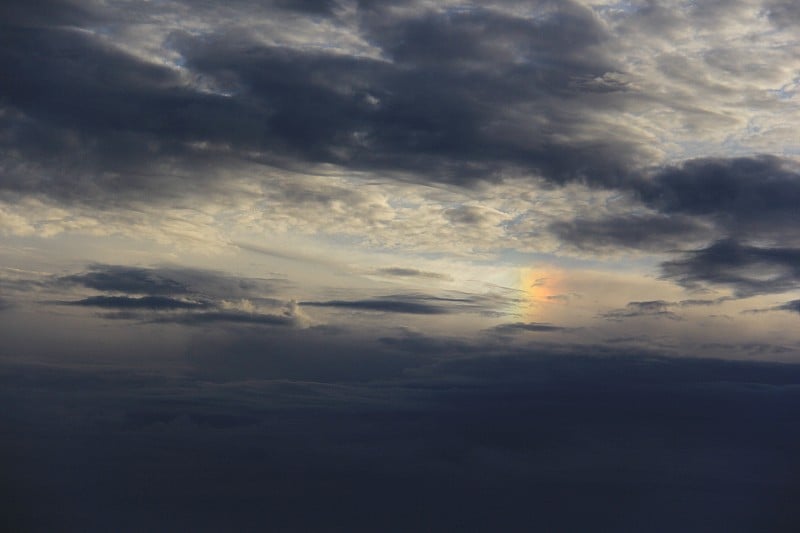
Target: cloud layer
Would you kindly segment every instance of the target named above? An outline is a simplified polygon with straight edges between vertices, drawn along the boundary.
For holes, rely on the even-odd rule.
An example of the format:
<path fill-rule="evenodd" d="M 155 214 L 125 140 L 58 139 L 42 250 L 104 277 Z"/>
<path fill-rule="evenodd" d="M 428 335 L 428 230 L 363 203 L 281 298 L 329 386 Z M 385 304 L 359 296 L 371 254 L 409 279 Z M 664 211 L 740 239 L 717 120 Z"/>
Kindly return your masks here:
<path fill-rule="evenodd" d="M 794 531 L 800 466 L 796 457 L 800 344 L 800 144 L 797 137 L 800 9 L 786 0 L 487 1 L 477 5 L 448 0 L 159 1 L 10 0 L 0 3 L 0 398 L 10 408 L 0 412 L 0 489 L 11 529 L 41 531 L 420 530 Z"/>

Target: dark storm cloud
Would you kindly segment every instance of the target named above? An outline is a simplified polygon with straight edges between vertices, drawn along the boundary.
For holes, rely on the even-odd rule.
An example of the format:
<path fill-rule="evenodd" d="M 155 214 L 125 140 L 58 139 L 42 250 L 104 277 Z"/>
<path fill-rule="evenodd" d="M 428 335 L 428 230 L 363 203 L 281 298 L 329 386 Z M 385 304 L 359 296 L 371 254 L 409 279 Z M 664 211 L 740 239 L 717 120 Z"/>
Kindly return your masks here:
<path fill-rule="evenodd" d="M 648 317 L 661 318 L 665 318 L 673 320 L 681 320 L 680 316 L 670 310 L 672 303 L 661 300 L 653 301 L 641 301 L 629 302 L 625 308 L 612 310 L 599 315 L 607 320 L 618 321 L 629 318 Z"/>
<path fill-rule="evenodd" d="M 745 245 L 730 239 L 716 242 L 706 248 L 685 253 L 682 257 L 662 264 L 662 274 L 664 278 L 674 280 L 688 288 L 696 288 L 706 284 L 722 285 L 731 288 L 737 297 L 744 297 L 760 294 L 785 292 L 796 288 L 800 282 L 800 249 L 796 248 L 761 247 Z"/>
<path fill-rule="evenodd" d="M 2 88 L 5 170 L 1 184 L 4 189 L 99 202 L 113 192 L 117 199 L 158 190 L 161 196 L 182 193 L 213 178 L 215 165 L 253 159 L 302 169 L 314 163 L 335 163 L 352 169 L 411 172 L 418 178 L 463 183 L 494 176 L 515 168 L 560 182 L 576 179 L 615 184 L 629 169 L 638 152 L 628 139 L 586 137 L 594 125 L 580 110 L 621 107 L 620 88 L 605 83 L 599 92 L 587 80 L 602 80 L 617 69 L 610 55 L 604 52 L 605 30 L 592 11 L 572 3 L 542 3 L 548 13 L 537 18 L 519 18 L 480 8 L 448 12 L 418 11 L 404 14 L 364 4 L 359 12 L 360 30 L 390 61 L 320 51 L 263 45 L 236 28 L 235 16 L 214 28 L 214 11 L 199 6 L 198 16 L 208 16 L 213 30 L 202 36 L 173 33 L 167 43 L 182 55 L 187 74 L 136 57 L 113 45 L 114 32 L 136 21 L 156 24 L 169 7 L 135 8 L 128 12 L 91 4 L 57 4 L 55 8 L 10 7 L 1 38 L 0 70 L 15 73 Z M 324 13 L 331 3 L 309 2 L 307 6 Z"/>
<path fill-rule="evenodd" d="M 550 225 L 550 230 L 561 240 L 572 244 L 583 250 L 597 250 L 623 248 L 660 251 L 677 248 L 689 241 L 695 241 L 710 234 L 709 229 L 690 217 L 661 214 L 622 216 L 597 220 L 581 219 L 556 222 Z"/>
<path fill-rule="evenodd" d="M 103 193 L 115 190 L 123 195 L 160 189 L 163 194 L 177 193 L 201 179 L 201 175 L 188 176 L 194 165 L 205 160 L 204 155 L 195 153 L 186 143 L 196 140 L 236 142 L 236 138 L 259 127 L 239 103 L 217 95 L 200 93 L 187 87 L 174 70 L 140 60 L 77 29 L 16 27 L 6 29 L 0 37 L 0 70 L 17 74 L 2 88 L 2 100 L 8 111 L 2 115 L 3 142 L 11 157 L 5 161 L 8 168 L 0 183 L 4 188 L 26 192 L 43 192 L 49 195 L 93 201 L 108 200 Z M 166 158 L 177 158 L 184 162 L 183 167 L 168 178 L 159 168 Z"/>
<path fill-rule="evenodd" d="M 649 181 L 642 181 L 635 185 L 641 201 L 664 214 L 703 217 L 715 223 L 720 231 L 732 236 L 773 237 L 796 238 L 794 230 L 800 223 L 800 174 L 796 162 L 772 156 L 725 158 L 703 158 L 688 161 L 680 165 L 668 167 L 658 172 Z"/>
<path fill-rule="evenodd" d="M 491 174 L 505 166 L 523 166 L 559 180 L 587 178 L 590 167 L 595 175 L 609 178 L 618 171 L 620 154 L 613 142 L 562 143 L 508 114 L 509 105 L 534 105 L 537 118 L 559 132 L 562 139 L 579 134 L 584 123 L 570 118 L 575 106 L 588 105 L 583 94 L 570 85 L 576 78 L 601 76 L 614 68 L 597 46 L 605 37 L 601 26 L 589 11 L 568 3 L 544 20 L 520 19 L 481 9 L 450 13 L 423 12 L 402 19 L 385 9 L 363 14 L 362 29 L 392 62 L 259 46 L 229 38 L 199 42 L 189 37 L 175 40 L 191 67 L 214 78 L 232 79 L 243 100 L 250 100 L 270 110 L 266 145 L 272 145 L 300 160 L 330 162 L 363 169 L 404 170 L 432 178 L 459 182 Z"/>
<path fill-rule="evenodd" d="M 493 327 L 490 331 L 503 334 L 511 334 L 525 332 L 547 332 L 564 331 L 566 328 L 547 323 L 541 323 L 533 322 L 529 323 L 521 322 L 511 323 L 503 324 Z"/>
<path fill-rule="evenodd" d="M 155 310 L 190 309 L 203 309 L 207 308 L 211 305 L 206 302 L 198 302 L 182 300 L 161 296 L 125 297 L 127 296 L 93 296 L 80 300 L 75 301 L 57 302 L 64 305 L 82 306 L 128 310 L 132 309 L 137 310 Z"/>
<path fill-rule="evenodd" d="M 800 255 L 800 209 L 800 172 L 794 160 L 765 155 L 738 158 L 700 158 L 657 170 L 648 177 L 631 181 L 623 188 L 656 213 L 609 217 L 597 220 L 577 219 L 552 223 L 549 229 L 560 239 L 585 250 L 613 249 L 618 247 L 663 252 L 685 251 L 681 256 L 661 264 L 662 275 L 692 289 L 706 285 L 728 286 L 740 297 L 791 290 L 800 284 L 800 271 L 797 266 Z"/>
<path fill-rule="evenodd" d="M 597 219 L 577 219 L 552 223 L 550 229 L 557 237 L 582 249 L 597 250 L 620 247 L 654 251 L 669 251 L 696 243 L 734 236 L 738 239 L 764 239 L 780 243 L 797 243 L 800 238 L 795 230 L 800 224 L 800 172 L 793 160 L 764 155 L 738 158 L 699 158 L 658 170 L 647 177 L 629 181 L 622 187 L 655 213 L 635 214 Z"/>
<path fill-rule="evenodd" d="M 77 1 L 51 0 L 37 0 L 28 2 L 16 1 L 3 2 L 0 6 L 0 24 L 4 27 L 10 26 L 31 27 L 56 24 L 71 25 L 78 25 L 101 22 L 105 18 L 97 11 L 95 6 Z"/>

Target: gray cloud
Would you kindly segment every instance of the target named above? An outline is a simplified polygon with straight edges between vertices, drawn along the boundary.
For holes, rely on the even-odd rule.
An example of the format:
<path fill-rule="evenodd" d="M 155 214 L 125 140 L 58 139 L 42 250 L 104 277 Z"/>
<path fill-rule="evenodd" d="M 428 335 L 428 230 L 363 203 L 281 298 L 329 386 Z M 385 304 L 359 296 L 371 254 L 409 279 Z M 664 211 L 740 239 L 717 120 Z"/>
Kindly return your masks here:
<path fill-rule="evenodd" d="M 186 314 L 179 314 L 161 315 L 149 318 L 150 322 L 169 323 L 198 326 L 217 323 L 230 323 L 248 325 L 287 326 L 295 326 L 299 324 L 298 317 L 289 309 L 283 314 L 268 314 L 264 313 L 220 310 Z"/>
<path fill-rule="evenodd" d="M 599 46 L 610 37 L 591 10 L 567 1 L 558 5 L 547 3 L 548 16 L 532 19 L 480 8 L 451 12 L 422 11 L 399 16 L 390 10 L 364 4 L 359 11 L 359 29 L 389 60 L 258 43 L 245 31 L 235 31 L 236 18 L 201 36 L 172 32 L 166 42 L 170 53 L 180 53 L 183 71 L 144 60 L 117 47 L 96 30 L 156 20 L 169 5 L 127 12 L 93 5 L 61 4 L 46 13 L 19 5 L 7 9 L 0 68 L 16 74 L 3 88 L 6 148 L 13 151 L 0 187 L 81 201 L 110 200 L 110 194 L 134 196 L 158 189 L 160 196 L 175 195 L 212 177 L 217 164 L 251 160 L 301 168 L 318 163 L 332 163 L 353 169 L 410 172 L 421 178 L 459 183 L 499 176 L 506 169 L 523 168 L 559 182 L 578 179 L 599 183 L 614 182 L 627 172 L 638 153 L 632 138 L 586 137 L 593 125 L 575 110 L 621 105 L 619 84 L 604 84 L 600 92 L 581 80 L 603 80 L 616 71 L 614 60 Z M 308 2 L 309 12 L 330 13 L 331 2 Z M 201 4 L 197 17 L 215 15 Z"/>
<path fill-rule="evenodd" d="M 717 299 L 689 299 L 680 301 L 678 305 L 685 306 L 709 306 L 716 305 L 727 299 L 723 298 L 719 298 Z"/>
<path fill-rule="evenodd" d="M 578 219 L 551 223 L 550 230 L 559 238 L 587 250 L 621 247 L 658 251 L 666 251 L 736 235 L 737 239 L 765 239 L 781 243 L 797 243 L 798 236 L 794 230 L 800 223 L 800 216 L 796 207 L 800 202 L 800 175 L 796 162 L 790 159 L 764 155 L 738 158 L 701 158 L 662 168 L 645 178 L 630 181 L 623 187 L 655 213 L 618 215 L 596 220 Z"/>
<path fill-rule="evenodd" d="M 731 343 L 707 343 L 700 346 L 700 348 L 705 350 L 716 349 L 720 349 L 730 351 L 735 350 L 743 352 L 750 356 L 774 356 L 794 352 L 791 348 L 777 344 L 748 342 L 739 344 Z"/>
<path fill-rule="evenodd" d="M 236 324 L 258 326 L 282 326 L 305 327 L 310 324 L 295 302 L 264 296 L 273 293 L 278 285 L 284 285 L 284 280 L 238 277 L 213 271 L 172 266 L 148 268 L 95 264 L 86 271 L 41 282 L 35 287 L 62 290 L 78 287 L 100 291 L 106 293 L 73 300 L 48 300 L 43 303 L 80 307 L 95 308 L 107 311 L 97 315 L 101 319 L 134 321 L 140 324 L 167 323 L 192 326 Z M 30 283 L 22 283 L 22 289 L 26 288 Z"/>
<path fill-rule="evenodd" d="M 791 0 L 771 0 L 766 2 L 766 13 L 772 23 L 779 27 L 786 27 L 800 24 L 800 6 L 795 2 Z"/>
<path fill-rule="evenodd" d="M 166 276 L 163 272 L 154 269 L 136 268 L 112 265 L 95 265 L 87 272 L 62 277 L 58 280 L 63 283 L 74 284 L 101 291 L 122 292 L 133 294 L 144 294 L 167 295 L 185 294 L 190 291 L 185 284 Z"/>
<path fill-rule="evenodd" d="M 797 347 L 789 332 L 771 342 L 772 325 L 706 332 L 688 320 L 685 339 L 662 334 L 681 312 L 718 305 L 727 298 L 636 301 L 599 317 L 631 324 L 598 324 L 587 335 L 614 339 L 594 344 L 556 342 L 562 318 L 582 325 L 631 275 L 645 290 L 658 284 L 641 273 L 655 259 L 610 265 L 591 255 L 622 248 L 672 254 L 661 266 L 663 278 L 690 288 L 729 288 L 738 297 L 796 291 L 800 282 L 800 177 L 796 160 L 796 6 L 784 0 L 669 2 L 501 1 L 471 5 L 415 0 L 170 2 L 11 0 L 0 5 L 0 231 L 11 234 L 0 250 L 9 267 L 1 277 L 1 327 L 0 402 L 0 445 L 0 497 L 10 503 L 7 522 L 12 530 L 247 530 L 268 523 L 275 530 L 381 530 L 529 530 L 532 516 L 546 530 L 707 530 L 710 515 L 721 530 L 794 530 L 799 477 L 798 366 L 662 357 L 731 331 L 723 343 L 700 343 L 692 354 L 796 359 Z M 114 257 L 116 252 L 137 262 L 179 257 L 251 270 L 296 264 L 304 285 L 198 269 L 97 265 L 63 276 L 76 257 Z M 223 253 L 185 256 L 175 244 L 207 231 Z M 462 279 L 495 293 L 409 291 Z M 321 317 L 336 315 L 336 324 L 312 327 L 289 295 L 296 293 Z M 168 227 L 174 210 L 194 213 L 188 232 Z M 543 286 L 530 297 L 489 283 L 514 283 Z M 480 318 L 457 313 L 503 316 L 510 322 L 482 331 Z M 545 322 L 513 322 L 522 307 L 533 306 Z M 464 339 L 430 331 L 477 325 Z M 768 311 L 800 312 L 792 295 Z M 393 327 L 405 321 L 425 326 L 426 334 Z M 41 240 L 59 230 L 71 233 L 64 240 Z M 35 303 L 56 301 L 68 306 L 44 309 Z M 571 290 L 584 296 L 571 310 Z"/>
<path fill-rule="evenodd" d="M 59 286 L 79 286 L 104 292 L 123 293 L 131 295 L 184 296 L 191 295 L 197 299 L 260 298 L 272 294 L 279 288 L 286 288 L 288 284 L 287 280 L 276 278 L 244 278 L 209 270 L 167 266 L 146 268 L 114 265 L 95 264 L 90 266 L 87 271 L 57 278 L 54 283 Z"/>
<path fill-rule="evenodd" d="M 599 315 L 607 320 L 618 321 L 629 318 L 649 317 L 658 318 L 665 318 L 673 320 L 681 320 L 680 316 L 670 310 L 672 303 L 661 300 L 656 300 L 652 301 L 641 301 L 629 302 L 625 308 L 612 310 Z"/>
<path fill-rule="evenodd" d="M 762 308 L 748 309 L 741 312 L 744 314 L 756 314 L 767 313 L 775 311 L 786 311 L 800 313 L 800 300 L 793 300 L 783 304 L 771 307 L 766 308 Z"/>
<path fill-rule="evenodd" d="M 685 245 L 688 241 L 701 241 L 710 234 L 709 229 L 691 217 L 661 214 L 621 216 L 597 220 L 579 219 L 555 222 L 550 225 L 550 230 L 561 240 L 572 244 L 583 250 L 597 250 L 627 248 L 660 251 L 678 248 Z"/>
<path fill-rule="evenodd" d="M 800 202 L 800 174 L 795 161 L 771 156 L 734 158 L 707 158 L 688 161 L 680 165 L 666 168 L 658 172 L 651 180 L 641 182 L 635 186 L 643 202 L 664 214 L 704 217 L 715 223 L 720 233 L 740 238 L 753 237 L 763 237 L 785 241 L 797 238 L 793 230 L 800 222 L 800 215 L 796 207 Z"/>
<path fill-rule="evenodd" d="M 474 353 L 483 348 L 459 339 L 437 337 L 423 334 L 414 331 L 404 330 L 399 335 L 380 337 L 378 341 L 383 345 L 402 352 L 429 357 L 444 357 Z"/>
<path fill-rule="evenodd" d="M 494 293 L 474 294 L 452 291 L 440 296 L 418 293 L 395 294 L 364 299 L 347 300 L 343 299 L 319 301 L 304 301 L 299 303 L 306 306 L 336 308 L 393 313 L 422 314 L 475 313 L 490 316 L 495 316 L 505 314 L 499 310 L 516 300 L 505 295 Z"/>
<path fill-rule="evenodd" d="M 273 0 L 272 3 L 281 8 L 294 11 L 306 12 L 315 14 L 326 15 L 331 15 L 338 5 L 338 0 Z"/>
<path fill-rule="evenodd" d="M 565 109 L 590 105 L 603 96 L 581 93 L 572 82 L 577 78 L 596 78 L 614 70 L 611 60 L 596 47 L 607 35 L 590 10 L 566 2 L 544 19 L 530 20 L 481 9 L 444 13 L 426 11 L 402 18 L 374 5 L 364 11 L 360 28 L 378 45 L 390 62 L 268 48 L 222 40 L 198 43 L 189 38 L 180 46 L 192 67 L 213 77 L 233 78 L 245 97 L 274 108 L 265 137 L 301 159 L 336 163 L 362 169 L 406 170 L 435 179 L 462 182 L 495 174 L 504 167 L 522 166 L 539 171 L 553 179 L 613 179 L 633 147 L 609 138 L 587 142 L 577 141 L 586 123 L 572 119 Z M 554 133 L 529 127 L 507 111 L 522 104 Z"/>
<path fill-rule="evenodd" d="M 346 17 L 335 2 L 315 1 L 300 3 L 234 3 L 224 8 L 201 2 L 192 16 L 206 24 L 204 32 L 189 33 L 162 25 L 183 6 L 179 3 L 141 8 L 65 3 L 5 4 L 0 68 L 16 74 L 1 88 L 4 108 L 0 118 L 5 158 L 0 186 L 9 194 L 47 195 L 59 200 L 92 203 L 107 208 L 137 197 L 152 202 L 222 186 L 217 174 L 252 161 L 308 172 L 321 163 L 419 181 L 474 185 L 476 181 L 540 174 L 554 184 L 579 181 L 634 195 L 651 213 L 550 222 L 550 234 L 584 251 L 606 251 L 621 247 L 654 252 L 701 246 L 733 236 L 743 244 L 761 240 L 775 244 L 776 249 L 800 247 L 796 233 L 800 183 L 793 160 L 770 156 L 700 158 L 664 167 L 647 167 L 639 130 L 609 118 L 647 101 L 691 114 L 708 114 L 696 103 L 667 102 L 642 92 L 646 85 L 615 52 L 620 40 L 640 31 L 661 38 L 680 31 L 688 21 L 704 21 L 722 26 L 727 16 L 718 6 L 694 6 L 684 15 L 650 2 L 614 14 L 569 2 L 536 2 L 531 16 L 505 5 L 442 10 L 364 2 Z M 267 41 L 243 24 L 252 18 L 324 23 L 370 48 L 370 53 Z M 464 204 L 443 209 L 443 220 L 475 229 L 494 228 L 503 222 L 482 208 Z M 127 31 L 141 23 L 160 29 L 149 52 L 167 58 L 160 63 L 126 48 Z M 285 204 L 331 203 L 331 195 L 299 189 L 284 191 L 274 199 Z M 657 71 L 671 82 L 682 80 L 677 59 L 663 53 Z M 786 2 L 766 2 L 764 12 L 774 20 L 794 18 Z M 727 68 L 724 53 L 712 47 L 705 56 L 711 68 Z M 688 283 L 693 276 L 678 274 L 680 259 L 664 265 L 665 276 Z M 147 294 L 178 294 L 179 287 L 153 287 Z M 105 282 L 97 276 L 74 281 L 101 286 Z M 411 276 L 409 271 L 385 269 L 383 275 Z"/>
<path fill-rule="evenodd" d="M 36 27 L 51 24 L 55 21 L 67 25 L 77 25 L 107 21 L 107 17 L 97 10 L 95 6 L 83 5 L 79 2 L 54 0 L 40 0 L 36 2 L 4 2 L 0 7 L 0 18 L 5 26 Z"/>
<path fill-rule="evenodd" d="M 800 240 L 796 228 L 800 226 L 800 173 L 794 160 L 771 156 L 733 158 L 700 158 L 658 170 L 647 179 L 635 180 L 628 184 L 628 191 L 655 213 L 612 216 L 597 220 L 577 219 L 552 223 L 549 228 L 558 238 L 584 250 L 606 250 L 620 247 L 673 253 L 676 249 L 686 250 L 682 255 L 661 265 L 662 275 L 692 289 L 707 284 L 731 287 L 739 297 L 787 291 L 797 287 L 800 275 L 796 265 Z"/>
<path fill-rule="evenodd" d="M 106 530 L 123 520 L 133 529 L 243 529 L 266 522 L 279 529 L 325 530 L 333 522 L 351 531 L 398 528 L 446 530 L 468 521 L 476 529 L 524 529 L 534 511 L 538 520 L 574 530 L 596 529 L 631 530 L 654 518 L 666 530 L 705 526 L 711 510 L 726 531 L 757 523 L 775 531 L 790 531 L 799 513 L 785 502 L 797 489 L 798 460 L 794 454 L 800 435 L 791 421 L 798 415 L 797 388 L 800 376 L 797 366 L 683 359 L 515 354 L 474 354 L 442 360 L 410 379 L 401 369 L 418 367 L 420 361 L 396 356 L 390 380 L 346 381 L 336 369 L 387 362 L 385 358 L 346 350 L 326 359 L 317 346 L 309 346 L 308 357 L 279 358 L 282 350 L 262 340 L 262 345 L 215 347 L 217 366 L 236 365 L 243 371 L 228 375 L 217 373 L 213 360 L 196 356 L 197 375 L 87 367 L 55 368 L 51 365 L 1 366 L 0 397 L 16 409 L 1 412 L 4 453 L 15 453 L 2 478 L 4 491 L 14 487 L 15 504 L 6 519 L 35 530 L 59 529 L 67 520 L 77 530 Z M 65 513 L 43 513 L 38 505 L 44 489 Z M 321 370 L 313 379 L 284 379 L 301 368 Z M 687 499 L 685 483 L 674 484 L 676 474 L 697 490 Z M 337 361 L 327 374 L 320 372 L 326 363 Z M 242 357 L 249 347 L 259 357 Z M 582 513 L 569 512 L 581 501 Z M 255 379 L 251 376 L 281 376 L 285 378 Z M 626 512 L 607 512 L 621 504 Z M 211 497 L 215 505 L 197 505 Z M 208 380 L 203 368 L 218 379 Z M 72 401 L 58 403 L 68 393 Z"/>
<path fill-rule="evenodd" d="M 325 307 L 369 311 L 396 313 L 419 314 L 423 315 L 444 314 L 450 312 L 447 308 L 440 306 L 415 301 L 391 299 L 372 299 L 368 300 L 340 300 L 318 301 L 307 301 L 301 302 L 301 305 L 315 307 Z"/>
<path fill-rule="evenodd" d="M 412 268 L 394 267 L 382 268 L 377 270 L 377 273 L 383 275 L 399 277 L 408 277 L 413 278 L 415 277 L 431 279 L 449 280 L 453 279 L 448 275 L 435 272 L 424 271 Z"/>
<path fill-rule="evenodd" d="M 759 294 L 784 292 L 796 288 L 800 280 L 800 249 L 795 248 L 761 247 L 745 245 L 733 240 L 722 240 L 714 243 L 706 248 L 686 253 L 681 258 L 662 263 L 662 274 L 664 278 L 673 280 L 689 288 L 696 288 L 706 284 L 714 284 L 730 287 L 739 298 Z"/>
<path fill-rule="evenodd" d="M 512 323 L 503 324 L 493 327 L 490 331 L 503 334 L 510 334 L 526 332 L 547 332 L 564 331 L 566 328 L 547 323 L 529 322 L 531 323 L 520 322 Z"/>
<path fill-rule="evenodd" d="M 800 313 L 800 300 L 793 300 L 778 307 L 778 309 Z"/>
<path fill-rule="evenodd" d="M 199 302 L 182 300 L 161 296 L 148 296 L 138 297 L 116 296 L 93 296 L 81 300 L 57 302 L 64 305 L 119 309 L 165 310 L 180 309 L 203 309 L 207 308 L 211 305 L 206 302 Z"/>

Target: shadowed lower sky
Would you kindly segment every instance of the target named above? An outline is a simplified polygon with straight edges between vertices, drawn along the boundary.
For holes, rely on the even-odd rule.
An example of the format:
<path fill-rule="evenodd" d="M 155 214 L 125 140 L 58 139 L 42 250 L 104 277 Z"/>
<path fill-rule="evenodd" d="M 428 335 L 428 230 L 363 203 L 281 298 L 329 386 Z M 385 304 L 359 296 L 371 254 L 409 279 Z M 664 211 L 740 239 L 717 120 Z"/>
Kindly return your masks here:
<path fill-rule="evenodd" d="M 11 525 L 24 531 L 191 530 L 572 530 L 793 531 L 798 516 L 789 503 L 798 494 L 796 449 L 800 347 L 800 105 L 800 9 L 783 0 L 605 2 L 598 0 L 460 3 L 447 1 L 36 1 L 4 1 L 0 7 L 0 367 L 4 401 L 1 492 L 12 502 Z"/>

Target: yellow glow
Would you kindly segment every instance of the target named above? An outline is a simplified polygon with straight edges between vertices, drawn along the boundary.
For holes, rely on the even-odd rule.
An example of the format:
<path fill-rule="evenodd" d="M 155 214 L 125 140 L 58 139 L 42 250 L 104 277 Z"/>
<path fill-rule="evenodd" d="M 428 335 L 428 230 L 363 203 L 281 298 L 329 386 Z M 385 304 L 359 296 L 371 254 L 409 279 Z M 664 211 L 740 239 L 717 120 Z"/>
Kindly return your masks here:
<path fill-rule="evenodd" d="M 523 304 L 523 314 L 528 317 L 540 309 L 542 305 L 554 302 L 552 297 L 559 295 L 559 283 L 561 276 L 559 272 L 549 269 L 541 269 L 525 268 L 520 271 L 519 287 L 525 294 L 525 300 Z"/>

